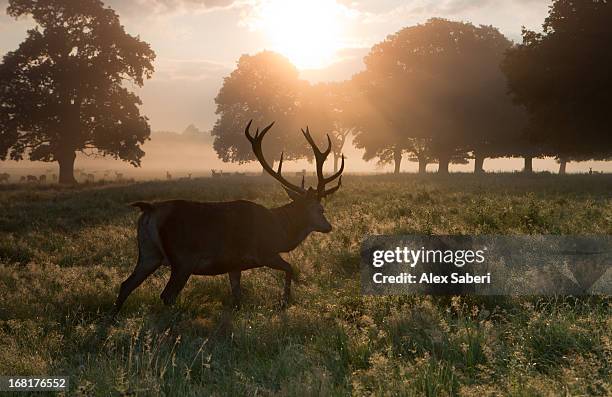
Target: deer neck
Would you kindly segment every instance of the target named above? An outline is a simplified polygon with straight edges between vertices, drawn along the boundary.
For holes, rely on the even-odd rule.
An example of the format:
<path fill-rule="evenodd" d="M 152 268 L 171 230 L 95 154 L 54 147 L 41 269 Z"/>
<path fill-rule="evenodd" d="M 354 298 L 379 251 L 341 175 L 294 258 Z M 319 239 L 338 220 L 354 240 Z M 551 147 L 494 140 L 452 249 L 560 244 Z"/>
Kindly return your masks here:
<path fill-rule="evenodd" d="M 300 243 L 304 241 L 313 230 L 308 224 L 307 220 L 304 214 L 304 210 L 294 203 L 292 203 L 276 208 L 272 210 L 276 218 L 284 233 L 283 243 L 281 245 L 282 252 L 287 252 L 296 248 Z"/>

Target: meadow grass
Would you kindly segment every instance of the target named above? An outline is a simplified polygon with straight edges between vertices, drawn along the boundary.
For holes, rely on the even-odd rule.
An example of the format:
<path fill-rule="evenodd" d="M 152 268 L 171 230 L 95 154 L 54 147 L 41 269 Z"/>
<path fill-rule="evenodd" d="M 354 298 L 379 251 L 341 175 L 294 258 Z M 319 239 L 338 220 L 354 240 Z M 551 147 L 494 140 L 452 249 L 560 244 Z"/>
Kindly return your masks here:
<path fill-rule="evenodd" d="M 233 395 L 341 395 L 469 396 L 478 395 L 544 396 L 612 394 L 612 319 L 609 297 L 447 297 L 413 296 L 366 297 L 360 296 L 358 254 L 361 241 L 369 234 L 612 234 L 612 176 L 587 176 L 522 175 L 510 174 L 477 176 L 458 174 L 449 176 L 346 176 L 341 190 L 324 204 L 335 231 L 327 235 L 313 235 L 286 257 L 296 271 L 292 305 L 284 311 L 280 307 L 283 274 L 269 269 L 254 269 L 243 274 L 243 308 L 232 312 L 228 276 L 192 277 L 175 306 L 165 307 L 158 298 L 169 275 L 163 267 L 131 295 L 115 323 L 107 318 L 121 282 L 132 270 L 136 259 L 135 222 L 139 213 L 126 205 L 133 201 L 177 198 L 214 201 L 249 199 L 270 207 L 288 202 L 280 187 L 269 180 L 256 177 L 84 186 L 73 188 L 0 186 L 0 375 L 70 375 L 71 395 L 165 395 L 170 396 Z"/>

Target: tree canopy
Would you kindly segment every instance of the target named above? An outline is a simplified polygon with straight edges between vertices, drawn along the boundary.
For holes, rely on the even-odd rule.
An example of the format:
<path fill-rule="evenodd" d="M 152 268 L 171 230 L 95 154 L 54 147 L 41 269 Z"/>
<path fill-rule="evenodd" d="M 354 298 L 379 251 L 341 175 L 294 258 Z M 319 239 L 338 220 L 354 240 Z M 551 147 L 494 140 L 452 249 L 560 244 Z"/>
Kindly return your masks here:
<path fill-rule="evenodd" d="M 355 78 L 366 96 L 369 111 L 362 119 L 363 126 L 356 143 L 366 149 L 366 157 L 374 155 L 384 160 L 393 157 L 398 172 L 402 153 L 408 152 L 422 163 L 438 160 L 440 173 L 448 172 L 448 163 L 453 162 L 465 162 L 470 153 L 477 149 L 489 153 L 493 152 L 490 143 L 497 137 L 509 132 L 504 124 L 516 110 L 505 96 L 504 79 L 499 67 L 499 62 L 510 43 L 496 28 L 434 18 L 423 24 L 405 28 L 375 45 L 365 59 L 366 71 Z M 381 139 L 371 135 L 374 130 Z"/>
<path fill-rule="evenodd" d="M 31 160 L 58 161 L 60 165 L 60 183 L 74 183 L 73 168 L 76 151 L 95 150 L 99 153 L 121 159 L 138 166 L 144 153 L 139 147 L 150 135 L 148 120 L 139 113 L 140 99 L 125 87 L 126 80 L 141 87 L 145 79 L 152 76 L 155 54 L 146 43 L 126 33 L 116 13 L 98 0 L 10 0 L 7 11 L 14 18 L 29 14 L 36 24 L 19 48 L 6 54 L 0 67 L 0 157 L 20 160 L 27 155 Z"/>
<path fill-rule="evenodd" d="M 510 89 L 516 101 L 527 108 L 530 122 L 528 139 L 540 154 L 555 155 L 563 162 L 568 160 L 607 159 L 612 156 L 612 135 L 609 131 L 612 120 L 612 99 L 609 94 L 612 89 L 612 78 L 609 73 L 612 66 L 612 53 L 607 49 L 612 41 L 612 6 L 609 1 L 591 0 L 580 1 L 566 0 L 554 0 L 540 33 L 524 29 L 522 43 L 509 50 L 503 64 L 503 69 L 508 77 Z"/>
<path fill-rule="evenodd" d="M 284 152 L 284 158 L 289 160 L 303 157 L 309 153 L 299 128 L 305 128 L 307 121 L 299 112 L 305 90 L 308 85 L 306 81 L 300 80 L 297 69 L 284 57 L 271 51 L 264 51 L 254 55 L 244 55 L 240 57 L 236 69 L 226 78 L 215 100 L 218 118 L 212 132 L 214 139 L 214 149 L 223 161 L 242 162 L 255 160 L 250 144 L 244 137 L 244 129 L 249 120 L 253 119 L 253 125 L 262 127 L 274 121 L 275 125 L 266 139 L 265 153 L 270 162 Z"/>

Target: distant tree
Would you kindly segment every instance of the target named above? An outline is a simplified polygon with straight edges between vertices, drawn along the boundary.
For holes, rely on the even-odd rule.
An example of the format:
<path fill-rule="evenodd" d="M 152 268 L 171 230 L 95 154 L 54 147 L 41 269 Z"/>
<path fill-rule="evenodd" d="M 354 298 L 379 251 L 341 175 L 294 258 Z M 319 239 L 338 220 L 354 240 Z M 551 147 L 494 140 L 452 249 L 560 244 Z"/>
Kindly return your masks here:
<path fill-rule="evenodd" d="M 253 119 L 253 129 L 257 126 L 261 128 L 273 121 L 277 122 L 266 138 L 265 154 L 271 163 L 283 152 L 286 160 L 297 159 L 310 154 L 299 129 L 307 125 L 298 117 L 303 94 L 308 87 L 308 83 L 299 79 L 297 69 L 284 57 L 271 51 L 264 51 L 254 55 L 244 55 L 240 57 L 236 69 L 226 78 L 215 100 L 217 107 L 216 114 L 219 116 L 212 131 L 214 138 L 214 149 L 223 161 L 240 163 L 255 160 L 250 144 L 244 135 L 244 130 L 249 120 Z"/>
<path fill-rule="evenodd" d="M 198 129 L 194 124 L 191 124 L 187 126 L 183 132 L 183 135 L 190 136 L 198 136 L 203 133 L 203 132 Z"/>
<path fill-rule="evenodd" d="M 209 144 L 213 144 L 213 138 L 210 131 L 202 131 L 197 128 L 194 124 L 189 124 L 181 134 L 183 138 Z"/>
<path fill-rule="evenodd" d="M 60 170 L 59 183 L 74 183 L 74 160 L 78 151 L 94 150 L 103 155 L 109 155 L 138 166 L 144 153 L 139 146 L 151 135 L 148 120 L 139 112 L 140 98 L 125 88 L 125 80 L 142 87 L 144 80 L 152 76 L 155 55 L 147 43 L 126 33 L 116 13 L 98 0 L 10 0 L 7 11 L 10 16 L 17 18 L 29 14 L 36 24 L 19 48 L 5 55 L 0 68 L 0 158 L 20 160 L 27 155 L 31 160 L 58 161 Z"/>
<path fill-rule="evenodd" d="M 554 0 L 543 26 L 543 31 L 539 33 L 523 29 L 523 42 L 509 50 L 502 66 L 508 78 L 511 91 L 516 101 L 526 107 L 529 113 L 530 131 L 529 138 L 544 154 L 556 156 L 560 164 L 560 172 L 564 174 L 567 161 L 578 159 L 582 160 L 591 159 L 604 160 L 612 158 L 612 135 L 609 130 L 612 119 L 612 98 L 609 94 L 612 90 L 612 52 L 606 50 L 612 41 L 612 5 L 609 1 L 593 0 Z"/>
<path fill-rule="evenodd" d="M 428 162 L 438 161 L 440 173 L 447 173 L 450 162 L 466 163 L 470 152 L 478 152 L 479 161 L 483 156 L 487 156 L 491 142 L 508 131 L 502 124 L 507 118 L 501 117 L 497 108 L 505 95 L 502 88 L 503 76 L 499 70 L 499 63 L 505 50 L 510 46 L 510 42 L 495 28 L 434 18 L 424 24 L 402 29 L 373 47 L 365 59 L 366 71 L 357 77 L 372 112 L 365 117 L 365 125 L 356 140 L 358 145 L 366 146 L 366 153 L 378 152 L 389 159 L 391 151 L 396 164 L 396 173 L 403 153 L 409 153 L 412 159 L 418 160 L 420 172 L 424 172 Z M 387 119 L 389 132 L 380 136 L 388 142 L 376 142 L 376 137 L 365 137 L 370 134 L 376 134 L 376 123 L 368 126 L 374 113 L 374 120 Z M 377 150 L 367 150 L 367 145 L 379 146 Z M 495 90 L 488 85 L 495 82 Z"/>

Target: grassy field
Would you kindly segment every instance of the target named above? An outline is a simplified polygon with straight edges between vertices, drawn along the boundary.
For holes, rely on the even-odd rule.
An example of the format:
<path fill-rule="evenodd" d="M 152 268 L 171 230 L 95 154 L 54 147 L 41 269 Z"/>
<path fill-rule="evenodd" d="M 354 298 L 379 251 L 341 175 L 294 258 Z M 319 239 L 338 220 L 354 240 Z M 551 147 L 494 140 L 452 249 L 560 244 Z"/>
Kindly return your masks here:
<path fill-rule="evenodd" d="M 290 308 L 280 310 L 283 274 L 269 269 L 255 269 L 243 274 L 243 308 L 232 312 L 228 277 L 192 277 L 175 307 L 164 307 L 159 296 L 170 272 L 162 268 L 131 295 L 115 323 L 107 318 L 120 284 L 136 263 L 135 222 L 139 213 L 125 204 L 133 201 L 177 198 L 208 200 L 250 199 L 270 207 L 287 202 L 281 187 L 256 177 L 219 180 L 207 179 L 69 188 L 0 186 L 0 375 L 19 374 L 70 375 L 71 395 L 232 395 L 422 395 L 511 396 L 612 395 L 612 314 L 609 297 L 361 297 L 359 282 L 359 245 L 367 234 L 417 233 L 440 234 L 612 234 L 612 176 L 496 175 L 477 176 L 456 174 L 448 177 L 386 176 L 345 177 L 343 189 L 326 203 L 328 217 L 335 228 L 329 235 L 313 235 L 287 257 L 298 275 Z"/>

